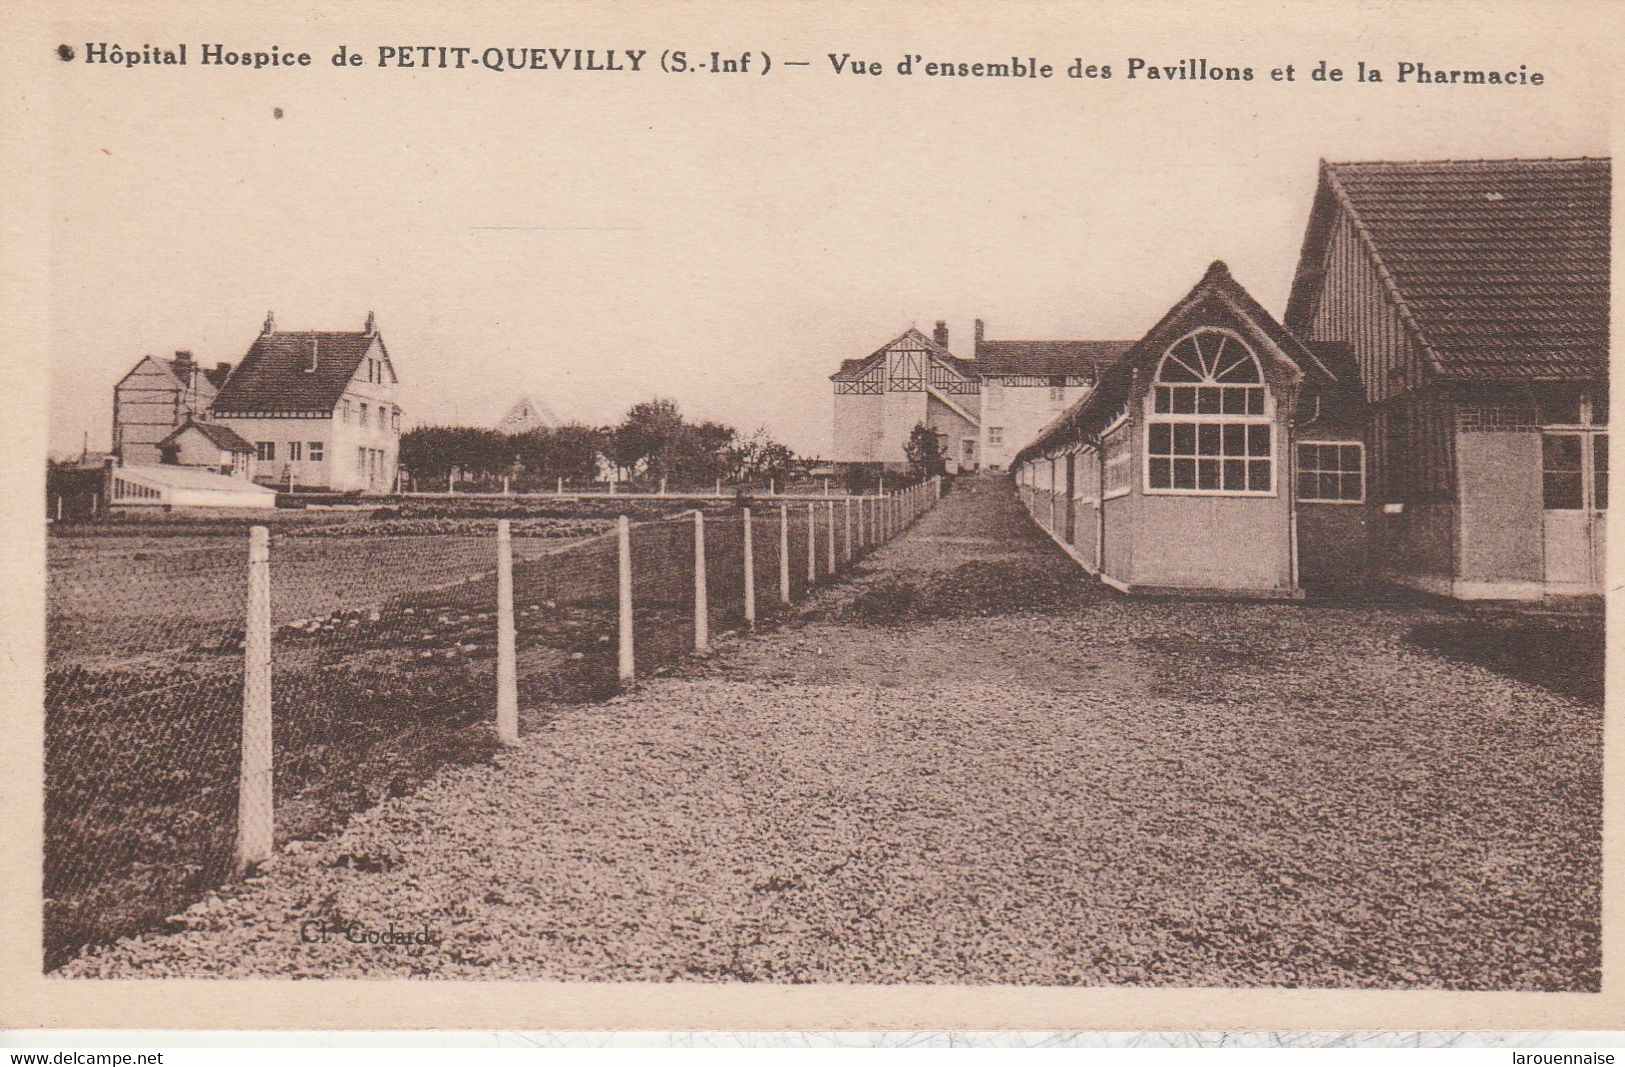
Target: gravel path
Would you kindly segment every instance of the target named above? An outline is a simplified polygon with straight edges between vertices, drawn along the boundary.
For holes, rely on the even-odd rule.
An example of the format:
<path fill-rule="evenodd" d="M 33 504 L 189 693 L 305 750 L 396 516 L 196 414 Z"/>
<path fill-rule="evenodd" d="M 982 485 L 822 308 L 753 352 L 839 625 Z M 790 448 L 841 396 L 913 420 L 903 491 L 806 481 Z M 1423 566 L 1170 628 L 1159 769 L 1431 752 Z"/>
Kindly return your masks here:
<path fill-rule="evenodd" d="M 331 840 L 296 844 L 272 870 L 196 906 L 175 928 L 88 952 L 58 973 L 79 976 L 406 976 L 620 980 L 1350 986 L 1597 990 L 1600 978 L 1601 709 L 1416 647 L 1405 632 L 1442 614 L 1421 608 L 1124 600 L 1090 583 L 1032 528 L 1001 481 L 969 484 L 788 625 L 603 704 L 535 710 L 522 746 L 491 765 L 448 770 L 413 796 L 388 799 Z M 438 945 L 347 944 L 341 928 L 356 921 L 369 930 L 431 930 Z M 302 922 L 326 920 L 329 942 L 302 943 Z"/>

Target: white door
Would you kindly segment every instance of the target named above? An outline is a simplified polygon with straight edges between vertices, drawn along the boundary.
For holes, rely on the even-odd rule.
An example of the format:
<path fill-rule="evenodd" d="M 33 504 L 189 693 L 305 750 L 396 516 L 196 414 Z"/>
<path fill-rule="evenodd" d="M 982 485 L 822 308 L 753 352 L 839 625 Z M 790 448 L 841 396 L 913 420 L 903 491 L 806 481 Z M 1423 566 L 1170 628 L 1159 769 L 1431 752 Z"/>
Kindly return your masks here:
<path fill-rule="evenodd" d="M 1578 591 L 1601 589 L 1603 579 L 1603 563 L 1606 541 L 1607 473 L 1608 433 L 1580 429 L 1576 431 L 1545 431 L 1542 442 L 1543 470 L 1545 581 L 1549 584 Z"/>

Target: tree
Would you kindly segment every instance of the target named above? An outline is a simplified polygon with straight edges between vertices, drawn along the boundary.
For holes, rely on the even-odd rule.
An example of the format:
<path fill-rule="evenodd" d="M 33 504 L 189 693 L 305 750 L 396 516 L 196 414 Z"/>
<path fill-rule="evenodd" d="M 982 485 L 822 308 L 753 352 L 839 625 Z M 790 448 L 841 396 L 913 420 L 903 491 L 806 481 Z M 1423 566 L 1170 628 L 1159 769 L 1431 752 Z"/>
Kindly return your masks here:
<path fill-rule="evenodd" d="M 946 474 L 947 445 L 942 441 L 942 435 L 921 423 L 917 423 L 911 432 L 904 450 L 912 472 L 922 480 Z"/>

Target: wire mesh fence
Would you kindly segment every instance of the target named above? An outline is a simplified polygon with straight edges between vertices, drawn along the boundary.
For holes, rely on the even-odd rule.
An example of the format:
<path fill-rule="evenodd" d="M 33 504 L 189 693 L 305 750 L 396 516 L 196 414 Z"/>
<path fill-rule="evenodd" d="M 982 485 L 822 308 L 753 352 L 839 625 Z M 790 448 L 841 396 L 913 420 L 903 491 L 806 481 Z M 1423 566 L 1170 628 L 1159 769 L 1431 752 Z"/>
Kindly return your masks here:
<path fill-rule="evenodd" d="M 52 537 L 47 582 L 45 964 L 53 969 L 81 947 L 157 925 L 283 842 L 327 833 L 386 796 L 409 792 L 441 766 L 485 760 L 505 740 L 493 726 L 506 677 L 510 707 L 594 699 L 707 646 L 717 633 L 767 624 L 928 507 L 935 489 L 929 484 L 891 498 L 756 504 L 612 525 L 598 516 L 599 532 L 479 517 L 424 528 L 376 523 L 361 537 L 354 526 L 276 526 L 255 550 L 246 523 L 87 529 Z M 508 577 L 499 575 L 499 540 L 511 545 Z M 511 652 L 499 640 L 503 617 L 512 618 Z"/>

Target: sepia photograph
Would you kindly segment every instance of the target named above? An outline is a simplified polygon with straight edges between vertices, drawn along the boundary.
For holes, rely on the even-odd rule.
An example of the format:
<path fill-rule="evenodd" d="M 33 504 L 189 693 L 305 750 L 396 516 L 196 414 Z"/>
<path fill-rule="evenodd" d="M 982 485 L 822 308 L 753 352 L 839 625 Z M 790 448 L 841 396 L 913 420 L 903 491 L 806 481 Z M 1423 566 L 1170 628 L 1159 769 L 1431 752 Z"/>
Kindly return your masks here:
<path fill-rule="evenodd" d="M 3 116 L 35 186 L 28 341 L 5 354 L 15 416 L 34 446 L 6 452 L 12 588 L 11 749 L 9 940 L 39 997 L 144 997 L 125 1025 L 158 1025 L 170 981 L 179 1011 L 249 978 L 316 999 L 337 980 L 376 1006 L 348 1026 L 414 1025 L 393 1009 L 454 987 L 464 1005 L 536 982 L 619 999 L 655 985 L 684 997 L 845 989 L 763 1020 L 993 1022 L 970 1008 L 906 1013 L 890 995 L 1033 995 L 1059 1026 L 1118 991 L 1168 998 L 1163 1018 L 1224 1019 L 1223 996 L 1396 994 L 1394 1017 L 1527 1027 L 1542 1001 L 1404 1000 L 1455 994 L 1566 995 L 1550 1022 L 1620 1018 L 1604 877 L 1607 685 L 1612 99 L 1619 24 L 1602 5 L 1529 5 L 1481 33 L 1421 8 L 1227 5 L 1250 33 L 1182 4 L 1089 8 L 1052 5 L 809 8 L 516 6 L 20 5 L 0 12 L 28 86 Z"/>

